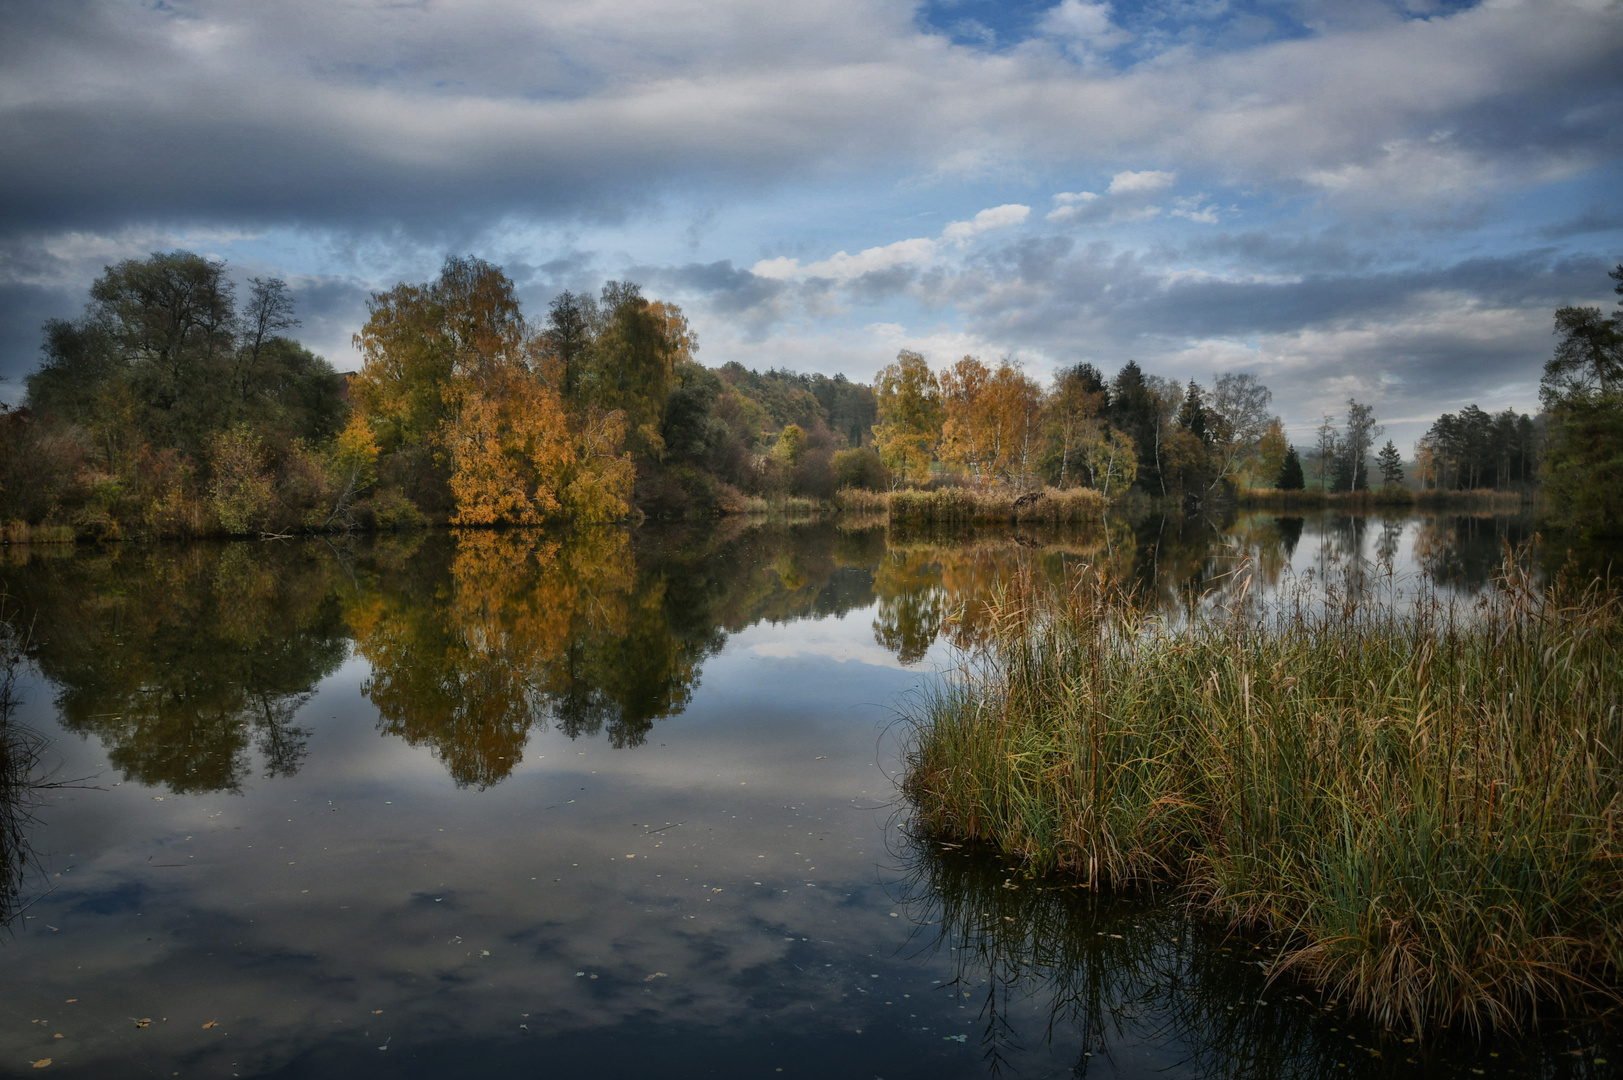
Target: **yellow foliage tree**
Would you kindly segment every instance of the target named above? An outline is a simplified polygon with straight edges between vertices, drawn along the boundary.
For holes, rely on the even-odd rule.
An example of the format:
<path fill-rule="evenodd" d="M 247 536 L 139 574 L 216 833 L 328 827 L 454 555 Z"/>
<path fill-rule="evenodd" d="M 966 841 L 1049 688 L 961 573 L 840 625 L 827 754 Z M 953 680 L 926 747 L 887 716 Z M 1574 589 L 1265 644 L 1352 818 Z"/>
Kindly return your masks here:
<path fill-rule="evenodd" d="M 944 418 L 940 453 L 943 460 L 970 473 L 985 485 L 999 479 L 1018 482 L 1032 471 L 1040 445 L 1043 407 L 1041 388 L 1014 364 L 1004 360 L 994 372 L 976 357 L 966 356 L 939 377 Z"/>
<path fill-rule="evenodd" d="M 940 457 L 950 466 L 968 472 L 984 483 L 991 473 L 991 441 L 996 435 L 987 428 L 996 426 L 995 412 L 988 409 L 987 390 L 992 373 L 978 358 L 967 355 L 941 374 L 939 379 L 943 417 Z"/>
<path fill-rule="evenodd" d="M 559 397 L 533 377 L 512 377 L 488 395 L 476 391 L 467 394 L 459 414 L 447 425 L 446 440 L 454 466 L 449 483 L 457 504 L 452 524 L 471 525 L 510 524 L 534 526 L 559 513 L 558 491 L 575 453 Z"/>
<path fill-rule="evenodd" d="M 875 447 L 894 476 L 920 484 L 928 479 L 930 465 L 941 434 L 942 410 L 939 383 L 921 354 L 907 350 L 899 352 L 896 362 L 879 371 L 875 385 L 879 420 L 874 429 Z"/>
<path fill-rule="evenodd" d="M 1113 489 L 1121 493 L 1131 486 L 1137 476 L 1138 462 L 1132 438 L 1119 430 L 1094 422 L 1083 435 L 1083 448 L 1086 461 L 1096 486 L 1107 498 Z"/>

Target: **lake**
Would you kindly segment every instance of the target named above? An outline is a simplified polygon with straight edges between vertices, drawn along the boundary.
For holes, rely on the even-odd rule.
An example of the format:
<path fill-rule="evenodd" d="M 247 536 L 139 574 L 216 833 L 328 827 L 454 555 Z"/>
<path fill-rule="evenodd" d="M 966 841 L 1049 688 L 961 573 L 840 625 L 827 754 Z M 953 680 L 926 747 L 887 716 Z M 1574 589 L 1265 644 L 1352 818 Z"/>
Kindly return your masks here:
<path fill-rule="evenodd" d="M 902 535 L 870 521 L 664 526 L 559 535 L 485 532 L 210 545 L 0 548 L 6 619 L 25 647 L 9 729 L 48 740 L 36 772 L 63 786 L 6 789 L 27 841 L 6 853 L 0 959 L 0 1075 L 112 1077 L 546 1076 L 987 1077 L 1611 1076 L 1623 1051 L 1610 1028 L 1548 1020 L 1533 1037 L 1415 1043 L 1376 1032 L 1301 985 L 1263 980 L 1261 943 L 1187 918 L 1168 897 L 1102 898 L 1023 874 L 993 856 L 915 838 L 897 788 L 911 701 L 986 635 L 986 602 L 1021 573 L 1058 581 L 1083 566 L 1106 566 L 1177 612 L 1327 582 L 1400 603 L 1423 593 L 1466 604 L 1532 529 L 1519 518 L 1244 514 L 1216 523 L 1121 519 L 1063 533 L 1015 529 Z"/>

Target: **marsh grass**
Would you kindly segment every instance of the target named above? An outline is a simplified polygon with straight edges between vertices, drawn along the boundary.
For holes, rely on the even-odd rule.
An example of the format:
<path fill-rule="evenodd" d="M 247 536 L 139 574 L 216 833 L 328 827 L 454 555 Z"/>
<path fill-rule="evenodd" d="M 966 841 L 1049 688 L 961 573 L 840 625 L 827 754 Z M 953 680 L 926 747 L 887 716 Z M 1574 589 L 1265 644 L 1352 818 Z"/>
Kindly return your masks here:
<path fill-rule="evenodd" d="M 1239 587 L 1229 608 L 1203 611 L 1174 626 L 1097 577 L 1081 577 L 1057 593 L 1030 583 L 1012 588 L 995 604 L 993 643 L 924 700 L 916 718 L 905 783 L 922 831 L 936 837 L 990 842 L 1034 871 L 1063 874 L 1097 889 L 1131 890 L 1170 884 L 1191 907 L 1271 936 L 1269 975 L 1299 975 L 1381 1025 L 1417 1032 L 1515 1026 L 1545 1011 L 1616 1001 L 1623 937 L 1623 615 L 1616 595 L 1562 580 L 1540 590 L 1515 560 L 1506 576 L 1474 605 L 1372 603 L 1360 590 L 1303 592 L 1262 612 Z"/>
<path fill-rule="evenodd" d="M 899 490 L 890 494 L 888 504 L 890 521 L 894 524 L 967 524 L 991 522 L 1008 522 L 1062 524 L 1096 519 L 1106 510 L 1107 502 L 1098 491 L 1086 488 L 1055 489 L 1045 488 L 1024 494 L 1002 489 L 981 490 L 964 487 L 943 487 L 930 490 Z"/>

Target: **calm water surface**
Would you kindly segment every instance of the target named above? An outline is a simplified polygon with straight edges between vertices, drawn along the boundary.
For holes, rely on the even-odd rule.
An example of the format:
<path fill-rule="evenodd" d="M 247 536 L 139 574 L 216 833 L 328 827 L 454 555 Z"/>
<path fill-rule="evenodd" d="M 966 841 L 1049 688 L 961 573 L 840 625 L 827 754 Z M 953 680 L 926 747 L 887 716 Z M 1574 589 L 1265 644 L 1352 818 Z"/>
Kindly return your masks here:
<path fill-rule="evenodd" d="M 1311 577 L 1364 580 L 1399 595 L 1432 580 L 1446 594 L 1468 596 L 1529 529 L 1514 518 L 1286 518 L 1252 514 L 1216 526 L 1124 521 L 1077 533 L 896 536 L 861 524 L 660 529 L 557 536 L 482 533 L 380 540 L 0 552 L 8 621 L 29 641 L 12 725 L 50 739 L 43 766 L 76 786 L 34 792 L 27 859 L 8 854 L 8 926 L 0 940 L 0 1074 L 103 1077 L 778 1076 L 823 1077 L 1612 1075 L 1623 1051 L 1607 1028 L 1550 1024 L 1533 1040 L 1420 1047 L 1371 1032 L 1300 986 L 1263 983 L 1254 942 L 1222 934 L 1153 899 L 1111 903 L 1014 872 L 992 856 L 915 841 L 895 788 L 908 698 L 983 633 L 979 604 L 1013 573 L 1106 563 L 1174 606 L 1220 602 L 1239 565 L 1266 591 Z"/>

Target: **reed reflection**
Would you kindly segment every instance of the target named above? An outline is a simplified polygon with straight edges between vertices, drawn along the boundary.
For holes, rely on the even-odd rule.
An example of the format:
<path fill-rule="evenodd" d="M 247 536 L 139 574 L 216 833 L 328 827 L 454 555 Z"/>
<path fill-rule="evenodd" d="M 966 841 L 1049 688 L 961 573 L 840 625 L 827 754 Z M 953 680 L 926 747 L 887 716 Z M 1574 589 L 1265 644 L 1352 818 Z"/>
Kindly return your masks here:
<path fill-rule="evenodd" d="M 989 1075 L 1011 1072 L 1022 1053 L 1054 1042 L 1080 1043 L 1074 1076 L 1139 1075 L 1143 1068 L 1127 1061 L 1133 1048 L 1155 1046 L 1163 1056 L 1157 1074 L 1221 1078 L 1422 1077 L 1443 1069 L 1473 1074 L 1584 1078 L 1600 1076 L 1593 1028 L 1550 1032 L 1517 1055 L 1491 1050 L 1461 1035 L 1424 1045 L 1345 1020 L 1332 1002 L 1283 980 L 1270 984 L 1258 969 L 1265 945 L 1206 926 L 1175 903 L 1144 896 L 1111 899 L 1055 881 L 1029 879 L 991 853 L 911 837 L 903 843 L 901 878 L 893 887 L 915 928 L 909 945 L 915 958 L 950 956 L 955 976 L 947 991 L 979 1009 L 980 1036 Z"/>

